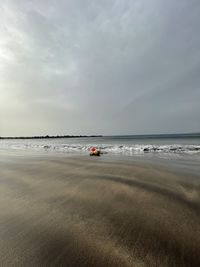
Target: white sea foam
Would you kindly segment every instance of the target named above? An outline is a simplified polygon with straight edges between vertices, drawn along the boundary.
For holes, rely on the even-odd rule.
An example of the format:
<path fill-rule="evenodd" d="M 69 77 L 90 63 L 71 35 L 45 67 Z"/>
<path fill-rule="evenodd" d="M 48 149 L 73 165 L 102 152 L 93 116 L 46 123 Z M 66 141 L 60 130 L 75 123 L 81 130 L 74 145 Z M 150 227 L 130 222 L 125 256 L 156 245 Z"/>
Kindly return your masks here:
<path fill-rule="evenodd" d="M 71 152 L 77 152 L 88 153 L 89 149 L 94 146 L 100 149 L 102 153 L 123 154 L 133 154 L 156 153 L 187 153 L 191 154 L 196 153 L 200 153 L 200 145 L 194 145 L 172 144 L 170 145 L 134 144 L 129 145 L 125 144 L 109 144 L 91 143 L 83 144 L 79 143 L 63 144 L 48 142 L 47 141 L 43 142 L 39 142 L 35 141 L 33 142 L 26 140 L 20 140 L 14 141 L 6 140 L 2 140 L 0 143 L 0 149 L 28 150 L 43 151 Z"/>

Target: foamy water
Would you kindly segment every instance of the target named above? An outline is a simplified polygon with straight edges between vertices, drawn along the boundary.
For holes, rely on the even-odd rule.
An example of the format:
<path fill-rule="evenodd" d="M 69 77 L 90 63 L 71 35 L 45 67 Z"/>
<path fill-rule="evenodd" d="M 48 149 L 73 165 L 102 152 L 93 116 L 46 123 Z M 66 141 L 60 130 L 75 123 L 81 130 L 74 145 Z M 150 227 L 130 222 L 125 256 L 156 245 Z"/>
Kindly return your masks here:
<path fill-rule="evenodd" d="M 129 137 L 125 138 L 107 137 L 100 137 L 98 138 L 74 138 L 52 139 L 42 139 L 32 140 L 28 139 L 8 140 L 0 140 L 0 149 L 28 150 L 40 151 L 59 152 L 68 153 L 66 152 L 83 153 L 88 153 L 89 149 L 94 146 L 100 149 L 102 153 L 122 154 L 125 155 L 153 153 L 162 154 L 172 153 L 179 154 L 200 154 L 200 139 L 185 139 L 177 138 L 169 139 L 165 138 L 161 139 L 155 139 L 133 138 Z"/>

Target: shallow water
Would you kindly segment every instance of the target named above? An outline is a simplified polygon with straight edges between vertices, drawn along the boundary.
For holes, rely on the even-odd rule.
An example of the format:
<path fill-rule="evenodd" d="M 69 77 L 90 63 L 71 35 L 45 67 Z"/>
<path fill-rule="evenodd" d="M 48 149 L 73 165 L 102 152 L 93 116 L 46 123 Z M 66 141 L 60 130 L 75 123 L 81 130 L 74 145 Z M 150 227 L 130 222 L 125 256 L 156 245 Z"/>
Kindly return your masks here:
<path fill-rule="evenodd" d="M 79 138 L 70 138 L 48 139 L 36 139 L 4 140 L 0 140 L 0 149 L 30 150 L 40 151 L 68 153 L 79 153 L 87 154 L 90 147 L 95 146 L 99 148 L 102 153 L 119 154 L 126 156 L 135 155 L 142 155 L 145 153 L 154 154 L 158 154 L 162 157 L 170 156 L 174 154 L 178 155 L 183 154 L 195 154 L 200 156 L 200 136 L 198 135 L 194 137 L 192 136 L 186 137 L 185 135 L 169 136 L 171 135 L 159 136 L 115 136 L 101 137 Z"/>

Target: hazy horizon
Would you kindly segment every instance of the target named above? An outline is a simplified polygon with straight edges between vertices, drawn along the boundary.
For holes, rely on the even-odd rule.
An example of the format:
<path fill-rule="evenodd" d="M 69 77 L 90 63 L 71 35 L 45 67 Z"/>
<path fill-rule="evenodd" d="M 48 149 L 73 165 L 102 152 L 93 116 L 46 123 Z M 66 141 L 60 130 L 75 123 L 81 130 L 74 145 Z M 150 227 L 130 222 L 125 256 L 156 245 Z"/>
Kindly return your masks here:
<path fill-rule="evenodd" d="M 102 1 L 61 0 L 57 2 L 50 0 L 39 1 L 33 0 L 2 0 L 0 6 L 0 136 L 23 136 L 46 135 L 126 135 L 200 133 L 200 37 L 199 33 L 200 21 L 200 2 L 196 0 L 169 1 L 159 0 L 130 0 L 124 1 L 120 0 Z"/>
<path fill-rule="evenodd" d="M 176 135 L 179 136 L 183 136 L 183 137 L 188 135 L 190 137 L 197 135 L 199 138 L 200 132 L 191 132 L 189 133 L 157 133 L 139 134 L 114 134 L 110 135 L 102 134 L 101 135 L 95 134 L 87 134 L 89 135 L 83 134 L 76 134 L 78 135 L 72 134 L 68 134 L 66 133 L 58 135 L 57 134 L 53 135 L 46 134 L 44 135 L 37 134 L 37 135 L 18 136 L 0 136 L 0 140 L 2 138 L 36 138 L 40 137 L 44 138 L 59 137 L 96 137 L 110 137 L 133 136 L 140 137 L 145 136 L 149 137 L 147 136 L 172 136 Z"/>

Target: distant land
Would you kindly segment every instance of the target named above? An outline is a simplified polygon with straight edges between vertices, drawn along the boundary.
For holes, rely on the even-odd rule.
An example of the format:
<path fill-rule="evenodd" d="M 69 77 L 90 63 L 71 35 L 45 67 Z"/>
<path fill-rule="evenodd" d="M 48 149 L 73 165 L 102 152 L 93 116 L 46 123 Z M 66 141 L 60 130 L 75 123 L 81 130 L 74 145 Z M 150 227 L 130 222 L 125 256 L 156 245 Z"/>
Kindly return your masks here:
<path fill-rule="evenodd" d="M 26 136 L 10 137 L 0 137 L 0 139 L 48 139 L 63 138 L 83 138 L 98 137 L 102 137 L 102 135 L 88 135 L 90 136 L 86 135 L 58 135 L 54 136 L 53 134 L 53 136 L 49 135 L 44 135 L 46 136 Z"/>
<path fill-rule="evenodd" d="M 200 133 L 177 133 L 175 134 L 138 134 L 130 135 L 132 134 L 126 135 L 45 135 L 39 136 L 41 135 L 31 136 L 0 136 L 0 139 L 50 139 L 69 138 L 82 138 L 101 137 L 117 139 L 152 139 L 179 138 L 200 138 Z"/>

